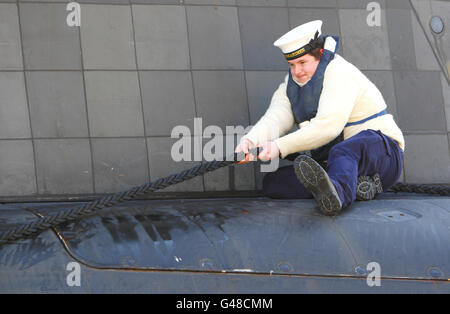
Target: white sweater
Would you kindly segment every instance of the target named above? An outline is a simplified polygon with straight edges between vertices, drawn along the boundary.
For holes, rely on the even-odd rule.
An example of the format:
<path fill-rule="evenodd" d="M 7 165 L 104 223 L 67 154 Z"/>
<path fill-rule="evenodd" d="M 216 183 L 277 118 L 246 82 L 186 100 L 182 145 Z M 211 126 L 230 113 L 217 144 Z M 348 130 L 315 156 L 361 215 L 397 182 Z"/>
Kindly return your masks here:
<path fill-rule="evenodd" d="M 349 138 L 366 129 L 378 130 L 396 141 L 402 150 L 405 150 L 404 136 L 395 122 L 392 115 L 388 114 L 374 118 L 364 123 L 343 128 L 349 122 L 354 122 L 362 120 L 380 112 L 387 107 L 383 97 L 378 89 L 360 70 L 337 54 L 334 59 L 328 65 L 325 72 L 322 91 L 319 101 L 317 115 L 312 119 L 299 124 L 299 130 L 285 135 L 293 127 L 295 122 L 289 99 L 286 93 L 288 75 L 273 95 L 269 108 L 263 116 L 244 138 L 248 138 L 255 145 L 265 141 L 274 140 L 278 146 L 282 157 L 292 153 L 315 149 L 328 143 L 338 136 L 344 128 L 344 139 Z"/>

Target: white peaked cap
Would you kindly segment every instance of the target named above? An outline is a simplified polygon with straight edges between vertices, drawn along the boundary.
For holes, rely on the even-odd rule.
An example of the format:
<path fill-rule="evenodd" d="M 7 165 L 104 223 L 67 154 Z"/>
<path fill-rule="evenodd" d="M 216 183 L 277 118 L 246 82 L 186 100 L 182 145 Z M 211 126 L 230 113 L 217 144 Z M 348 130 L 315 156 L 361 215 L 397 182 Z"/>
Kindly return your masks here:
<path fill-rule="evenodd" d="M 314 39 L 317 32 L 319 37 L 322 34 L 321 29 L 323 22 L 320 20 L 315 20 L 310 22 L 303 24 L 291 30 L 274 42 L 274 46 L 279 47 L 285 55 L 286 59 L 291 59 L 295 57 L 299 57 L 307 53 L 307 47 L 303 47 L 310 43 L 310 41 Z"/>

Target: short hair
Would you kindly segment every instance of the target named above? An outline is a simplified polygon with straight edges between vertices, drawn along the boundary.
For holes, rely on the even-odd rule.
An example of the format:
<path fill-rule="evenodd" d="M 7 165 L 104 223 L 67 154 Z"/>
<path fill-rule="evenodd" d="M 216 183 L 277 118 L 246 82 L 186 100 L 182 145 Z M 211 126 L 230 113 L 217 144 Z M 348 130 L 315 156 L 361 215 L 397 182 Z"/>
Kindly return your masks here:
<path fill-rule="evenodd" d="M 317 48 L 316 48 L 309 52 L 308 54 L 312 56 L 317 60 L 319 60 L 321 56 L 321 49 L 323 48 L 319 47 Z"/>

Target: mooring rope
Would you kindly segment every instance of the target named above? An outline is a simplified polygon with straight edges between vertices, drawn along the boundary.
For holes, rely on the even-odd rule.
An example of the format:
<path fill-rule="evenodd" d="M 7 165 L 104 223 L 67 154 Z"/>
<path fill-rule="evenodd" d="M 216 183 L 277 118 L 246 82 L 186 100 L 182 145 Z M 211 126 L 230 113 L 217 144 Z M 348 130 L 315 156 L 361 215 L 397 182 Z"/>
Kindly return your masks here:
<path fill-rule="evenodd" d="M 105 209 L 126 201 L 131 200 L 139 196 L 191 179 L 195 177 L 236 163 L 238 154 L 236 152 L 232 158 L 226 158 L 222 161 L 214 161 L 206 162 L 183 171 L 157 180 L 152 182 L 148 182 L 142 185 L 134 187 L 128 190 L 105 196 L 97 200 L 72 208 L 59 211 L 37 219 L 30 223 L 19 225 L 10 229 L 0 233 L 0 244 L 9 243 L 35 235 L 50 228 L 55 227 L 61 224 L 82 219 L 96 214 Z M 450 195 L 450 186 L 440 185 L 414 184 L 398 183 L 390 188 L 395 192 L 401 192 L 431 194 L 437 194 L 445 196 Z"/>

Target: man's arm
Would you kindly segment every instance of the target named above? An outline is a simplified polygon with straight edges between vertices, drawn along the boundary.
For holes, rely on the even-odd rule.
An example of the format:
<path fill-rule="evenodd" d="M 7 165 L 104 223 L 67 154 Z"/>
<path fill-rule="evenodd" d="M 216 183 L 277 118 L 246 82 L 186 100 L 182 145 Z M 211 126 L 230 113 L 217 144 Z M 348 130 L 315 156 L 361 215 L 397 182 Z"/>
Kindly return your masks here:
<path fill-rule="evenodd" d="M 274 93 L 269 107 L 266 112 L 249 132 L 249 133 L 242 138 L 250 140 L 253 145 L 250 148 L 254 147 L 260 143 L 278 138 L 283 135 L 293 127 L 294 123 L 294 119 L 290 102 L 286 94 L 286 90 L 287 80 L 285 80 Z"/>

